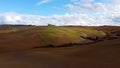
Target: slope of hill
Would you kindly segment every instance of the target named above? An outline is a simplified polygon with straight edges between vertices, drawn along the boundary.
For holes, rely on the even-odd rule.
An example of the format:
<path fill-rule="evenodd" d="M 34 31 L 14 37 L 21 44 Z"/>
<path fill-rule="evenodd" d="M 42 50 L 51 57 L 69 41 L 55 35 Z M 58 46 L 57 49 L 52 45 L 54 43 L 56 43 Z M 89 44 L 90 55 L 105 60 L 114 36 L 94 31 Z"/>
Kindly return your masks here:
<path fill-rule="evenodd" d="M 107 40 L 92 44 L 88 45 L 78 46 L 69 47 L 57 48 L 43 48 L 33 49 L 25 50 L 10 52 L 0 53 L 0 68 L 120 68 L 120 53 L 120 39 L 116 39 L 112 40 Z"/>
<path fill-rule="evenodd" d="M 40 38 L 48 44 L 48 45 L 59 46 L 66 44 L 71 44 L 69 43 L 74 44 L 79 44 L 90 43 L 94 42 L 92 39 L 93 38 L 97 40 L 97 39 L 104 38 L 107 34 L 106 33 L 102 31 L 98 31 L 93 29 L 81 28 L 74 28 L 60 27 L 54 26 L 50 26 L 48 27 L 42 32 L 40 36 L 42 37 Z M 90 38 L 91 38 L 91 39 L 87 39 Z"/>
<path fill-rule="evenodd" d="M 69 46 L 84 44 L 88 43 L 92 43 L 102 39 L 106 36 L 106 32 L 111 34 L 111 28 L 113 32 L 114 31 L 119 31 L 119 27 L 114 28 L 112 27 L 83 27 L 64 27 L 60 26 L 62 27 L 52 26 L 53 27 L 49 26 L 22 26 L 20 27 L 14 27 L 10 28 L 6 27 L 5 29 L 1 29 L 0 32 L 0 47 L 1 51 L 3 51 L 20 50 L 33 48 L 46 47 L 49 45 L 60 46 Z"/>
<path fill-rule="evenodd" d="M 31 49 L 33 47 L 38 45 L 41 46 L 45 43 L 40 39 L 40 33 L 47 27 L 40 27 L 34 26 L 32 27 L 20 27 L 8 28 L 1 30 L 0 31 L 0 49 L 5 50 L 11 51 L 12 49 L 13 51 L 16 50 Z"/>
<path fill-rule="evenodd" d="M 90 27 L 76 26 L 72 27 L 64 26 L 66 27 L 60 26 L 62 27 L 51 26 L 53 27 L 45 26 L 22 26 L 18 27 L 5 27 L 4 29 L 0 29 L 0 68 L 120 68 L 120 53 L 119 55 L 120 51 L 120 27 L 111 26 L 97 27 Z M 67 44 L 69 43 L 77 43 L 78 46 L 74 46 L 77 44 L 70 44 L 73 46 L 69 47 L 48 47 L 45 45 L 53 44 L 51 45 L 57 46 L 61 46 L 61 44 Z M 86 43 L 90 43 L 91 44 L 86 44 Z M 101 40 L 103 41 L 98 41 Z M 107 37 L 106 35 L 107 33 Z M 82 46 L 81 44 L 82 42 Z"/>

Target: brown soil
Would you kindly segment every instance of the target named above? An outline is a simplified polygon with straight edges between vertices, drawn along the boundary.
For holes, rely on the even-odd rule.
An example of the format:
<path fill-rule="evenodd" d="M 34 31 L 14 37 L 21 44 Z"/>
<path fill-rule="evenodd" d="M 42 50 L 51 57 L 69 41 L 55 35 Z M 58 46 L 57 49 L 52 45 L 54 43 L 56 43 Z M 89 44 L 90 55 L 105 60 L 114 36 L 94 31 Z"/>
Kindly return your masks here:
<path fill-rule="evenodd" d="M 38 46 L 43 46 L 45 43 L 40 39 L 39 34 L 47 27 L 32 27 L 32 28 L 11 33 L 5 34 L 0 34 L 0 68 L 120 68 L 120 39 L 115 39 L 105 40 L 95 43 L 87 45 L 81 45 L 68 47 L 52 48 L 32 48 L 34 47 L 40 45 Z M 113 31 L 119 31 L 120 29 L 119 27 L 84 27 L 86 28 L 90 28 L 99 30 L 103 30 L 108 32 Z M 80 27 L 75 27 L 78 28 Z"/>

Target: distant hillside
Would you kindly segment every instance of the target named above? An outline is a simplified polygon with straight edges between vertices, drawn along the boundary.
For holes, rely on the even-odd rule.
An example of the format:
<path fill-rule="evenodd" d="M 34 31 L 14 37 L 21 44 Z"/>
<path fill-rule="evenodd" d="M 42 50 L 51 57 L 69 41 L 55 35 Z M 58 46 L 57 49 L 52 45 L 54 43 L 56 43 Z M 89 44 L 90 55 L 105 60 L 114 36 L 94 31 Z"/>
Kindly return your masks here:
<path fill-rule="evenodd" d="M 28 25 L 16 24 L 15 25 L 9 24 L 1 24 L 0 27 L 0 29 L 2 29 L 14 27 L 21 27 L 30 26 L 34 26 L 32 25 Z"/>

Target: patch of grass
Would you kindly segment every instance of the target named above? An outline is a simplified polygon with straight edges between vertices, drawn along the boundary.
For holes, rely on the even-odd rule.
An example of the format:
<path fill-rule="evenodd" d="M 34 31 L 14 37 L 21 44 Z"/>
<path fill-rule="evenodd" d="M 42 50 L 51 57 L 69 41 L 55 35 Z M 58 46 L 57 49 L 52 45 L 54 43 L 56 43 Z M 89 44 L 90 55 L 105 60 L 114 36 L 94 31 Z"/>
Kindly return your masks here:
<path fill-rule="evenodd" d="M 95 37 L 93 36 L 98 37 L 104 37 L 105 35 L 105 33 L 104 32 L 91 29 L 81 28 L 73 28 L 61 27 L 53 26 L 49 26 L 40 34 L 42 35 L 40 35 L 42 40 L 46 42 L 48 44 L 54 45 L 57 46 L 70 43 L 72 42 L 73 44 L 73 41 L 79 40 L 83 40 L 85 39 L 80 36 L 93 37 Z M 79 41 L 78 42 L 79 44 Z"/>

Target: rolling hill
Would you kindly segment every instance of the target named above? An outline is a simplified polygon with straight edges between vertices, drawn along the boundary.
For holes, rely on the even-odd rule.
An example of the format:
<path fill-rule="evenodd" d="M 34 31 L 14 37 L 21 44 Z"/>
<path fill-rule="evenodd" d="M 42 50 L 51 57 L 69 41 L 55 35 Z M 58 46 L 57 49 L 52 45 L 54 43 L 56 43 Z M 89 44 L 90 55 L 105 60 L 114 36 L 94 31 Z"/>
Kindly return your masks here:
<path fill-rule="evenodd" d="M 96 30 L 94 29 L 80 28 L 74 28 L 62 27 L 52 26 L 48 26 L 40 35 L 42 40 L 48 44 L 48 45 L 59 46 L 66 44 L 71 44 L 69 43 L 74 44 L 81 44 L 90 43 L 94 42 L 96 40 L 93 41 L 92 38 L 97 40 L 98 39 L 100 39 L 106 37 L 107 34 L 105 32 Z M 87 39 L 90 38 L 92 39 Z"/>
<path fill-rule="evenodd" d="M 120 68 L 120 58 L 119 60 L 120 54 L 120 27 L 112 26 L 91 27 L 85 26 L 18 26 L 14 26 L 10 27 L 4 27 L 4 29 L 0 29 L 0 68 Z"/>

